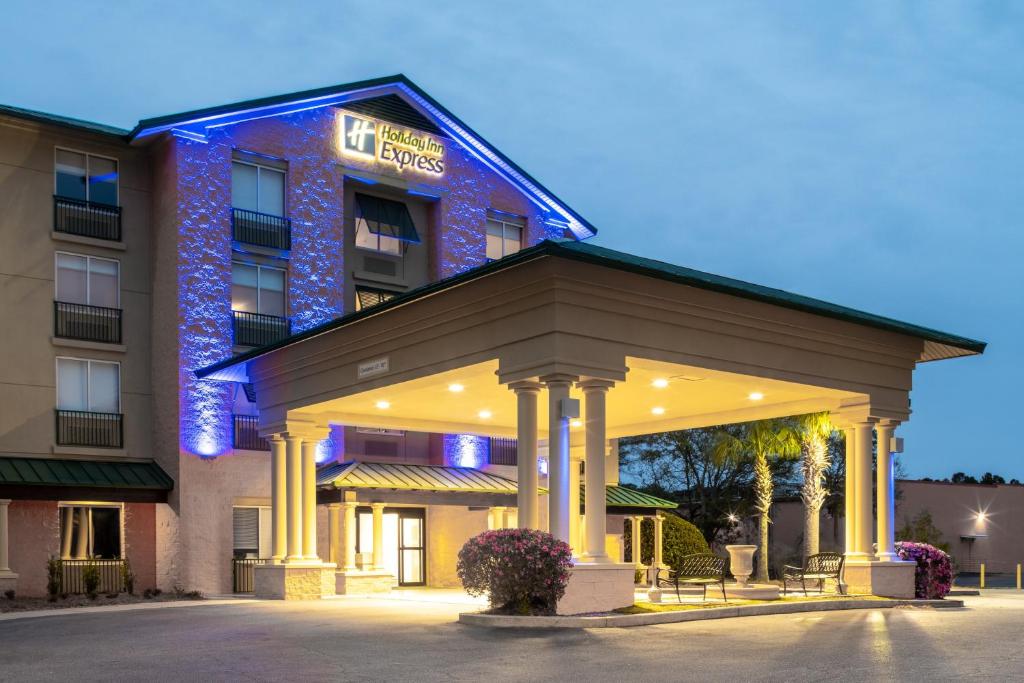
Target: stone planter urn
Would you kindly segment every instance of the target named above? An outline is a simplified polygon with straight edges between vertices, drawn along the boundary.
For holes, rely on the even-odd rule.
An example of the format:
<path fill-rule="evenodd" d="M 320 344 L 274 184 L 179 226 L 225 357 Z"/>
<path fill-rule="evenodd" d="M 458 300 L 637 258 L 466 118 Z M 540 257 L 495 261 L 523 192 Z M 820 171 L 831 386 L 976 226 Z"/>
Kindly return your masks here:
<path fill-rule="evenodd" d="M 730 571 L 737 583 L 741 587 L 746 587 L 748 579 L 753 570 L 753 556 L 758 547 L 754 545 L 727 545 L 726 548 L 730 556 Z"/>

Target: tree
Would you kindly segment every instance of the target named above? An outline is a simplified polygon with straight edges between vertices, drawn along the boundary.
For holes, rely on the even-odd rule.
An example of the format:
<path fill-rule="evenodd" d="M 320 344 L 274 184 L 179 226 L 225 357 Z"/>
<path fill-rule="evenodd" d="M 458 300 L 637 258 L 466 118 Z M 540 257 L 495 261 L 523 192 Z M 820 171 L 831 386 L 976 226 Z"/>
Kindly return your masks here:
<path fill-rule="evenodd" d="M 897 541 L 908 541 L 929 544 L 947 553 L 949 552 L 949 544 L 943 541 L 942 532 L 935 526 L 930 512 L 926 509 L 921 511 L 912 519 L 905 520 L 904 526 L 896 531 L 895 537 Z"/>
<path fill-rule="evenodd" d="M 729 425 L 725 427 L 684 430 L 620 439 L 619 446 L 623 478 L 631 481 L 641 490 L 680 504 L 678 513 L 697 527 L 708 542 L 726 541 L 735 527 L 730 518 L 747 516 L 752 504 L 753 469 L 750 461 L 719 461 L 712 454 L 720 431 L 738 436 L 743 433 L 743 426 Z"/>
<path fill-rule="evenodd" d="M 955 472 L 951 478 L 951 482 L 955 484 L 977 484 L 978 482 L 976 478 L 972 476 L 967 475 L 963 472 Z"/>
<path fill-rule="evenodd" d="M 986 472 L 981 478 L 979 482 L 981 484 L 991 485 L 1002 484 L 1006 483 L 1005 479 L 999 475 L 994 475 L 990 472 Z"/>
<path fill-rule="evenodd" d="M 819 553 L 819 530 L 820 512 L 830 491 L 825 487 L 825 476 L 830 464 L 828 441 L 833 429 L 827 413 L 821 412 L 804 415 L 796 419 L 800 443 L 802 476 L 801 496 L 804 506 L 804 558 Z"/>
<path fill-rule="evenodd" d="M 794 459 L 800 454 L 800 443 L 798 435 L 786 421 L 774 419 L 743 424 L 743 435 L 738 437 L 726 432 L 720 432 L 715 445 L 716 460 L 727 462 L 751 461 L 754 472 L 754 500 L 753 507 L 759 518 L 759 553 L 756 580 L 768 581 L 768 550 L 770 511 L 773 500 L 774 484 L 772 464 Z"/>

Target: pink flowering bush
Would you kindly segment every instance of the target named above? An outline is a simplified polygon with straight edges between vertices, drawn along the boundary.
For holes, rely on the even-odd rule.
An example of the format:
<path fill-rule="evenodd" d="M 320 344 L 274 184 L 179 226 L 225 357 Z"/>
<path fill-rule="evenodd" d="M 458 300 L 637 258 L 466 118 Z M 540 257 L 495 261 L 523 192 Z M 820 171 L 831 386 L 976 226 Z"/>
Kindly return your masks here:
<path fill-rule="evenodd" d="M 941 599 L 949 593 L 953 580 L 952 564 L 949 555 L 943 551 L 929 544 L 916 542 L 902 541 L 895 544 L 896 552 L 901 559 L 916 562 L 915 581 L 915 598 Z"/>
<path fill-rule="evenodd" d="M 457 573 L 466 591 L 472 596 L 487 595 L 492 608 L 504 612 L 519 614 L 554 614 L 559 599 L 564 595 L 569 578 L 571 566 L 571 550 L 568 544 L 555 539 L 550 533 L 527 529 L 503 529 L 484 532 L 467 541 L 458 554 Z"/>

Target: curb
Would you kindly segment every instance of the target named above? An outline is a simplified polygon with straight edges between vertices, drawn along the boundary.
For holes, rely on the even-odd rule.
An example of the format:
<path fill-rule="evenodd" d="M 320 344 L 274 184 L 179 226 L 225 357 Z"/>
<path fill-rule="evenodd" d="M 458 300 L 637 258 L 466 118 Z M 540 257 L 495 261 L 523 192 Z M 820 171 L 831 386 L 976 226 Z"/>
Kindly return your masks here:
<path fill-rule="evenodd" d="M 39 618 L 75 615 L 82 614 L 92 614 L 129 611 L 202 606 L 216 606 L 253 603 L 258 601 L 254 599 L 240 598 L 222 599 L 181 600 L 101 606 L 72 607 L 34 610 L 15 611 L 0 613 L 0 622 L 22 619 Z"/>
<path fill-rule="evenodd" d="M 459 623 L 475 626 L 495 628 L 614 628 L 698 621 L 736 617 L 863 609 L 884 609 L 901 607 L 920 608 L 962 608 L 965 604 L 960 600 L 882 600 L 852 599 L 725 607 L 625 615 L 575 616 L 519 616 L 476 613 L 463 613 L 459 615 Z"/>

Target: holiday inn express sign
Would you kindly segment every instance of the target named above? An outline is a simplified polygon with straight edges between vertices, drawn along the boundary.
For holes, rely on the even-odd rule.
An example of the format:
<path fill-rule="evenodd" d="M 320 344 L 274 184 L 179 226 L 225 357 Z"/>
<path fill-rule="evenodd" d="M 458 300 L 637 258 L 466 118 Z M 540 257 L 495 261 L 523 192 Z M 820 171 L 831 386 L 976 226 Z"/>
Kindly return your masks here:
<path fill-rule="evenodd" d="M 445 147 L 441 140 L 425 133 L 390 123 L 344 112 L 341 116 L 340 137 L 339 144 L 343 154 L 373 160 L 392 167 L 401 172 L 409 171 L 439 177 L 443 175 L 445 167 Z"/>

